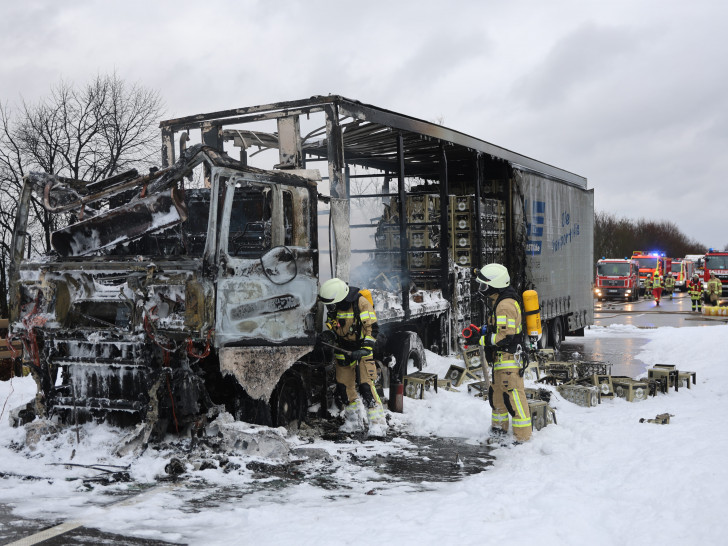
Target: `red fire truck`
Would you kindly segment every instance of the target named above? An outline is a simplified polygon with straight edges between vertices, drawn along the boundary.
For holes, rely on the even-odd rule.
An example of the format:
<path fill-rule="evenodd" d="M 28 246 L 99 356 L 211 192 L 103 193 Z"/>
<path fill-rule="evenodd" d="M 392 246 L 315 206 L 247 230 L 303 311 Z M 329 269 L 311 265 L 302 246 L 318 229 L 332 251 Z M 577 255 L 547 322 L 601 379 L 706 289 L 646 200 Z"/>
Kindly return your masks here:
<path fill-rule="evenodd" d="M 639 266 L 639 279 L 640 293 L 644 293 L 645 280 L 648 276 L 652 277 L 657 270 L 661 276 L 665 272 L 671 270 L 671 258 L 666 258 L 664 252 L 656 251 L 634 251 L 632 259 L 638 262 Z"/>
<path fill-rule="evenodd" d="M 728 251 L 715 251 L 714 249 L 710 249 L 705 255 L 703 279 L 705 283 L 710 279 L 711 273 L 714 273 L 720 280 L 722 284 L 722 295 L 728 294 Z"/>
<path fill-rule="evenodd" d="M 673 258 L 672 261 L 670 270 L 675 278 L 675 288 L 683 292 L 687 292 L 687 285 L 695 271 L 695 262 L 689 259 L 679 258 Z"/>
<path fill-rule="evenodd" d="M 597 272 L 594 293 L 599 302 L 608 299 L 615 299 L 631 301 L 636 301 L 639 296 L 639 263 L 635 260 L 626 258 L 622 259 L 611 259 L 603 258 L 597 261 Z"/>

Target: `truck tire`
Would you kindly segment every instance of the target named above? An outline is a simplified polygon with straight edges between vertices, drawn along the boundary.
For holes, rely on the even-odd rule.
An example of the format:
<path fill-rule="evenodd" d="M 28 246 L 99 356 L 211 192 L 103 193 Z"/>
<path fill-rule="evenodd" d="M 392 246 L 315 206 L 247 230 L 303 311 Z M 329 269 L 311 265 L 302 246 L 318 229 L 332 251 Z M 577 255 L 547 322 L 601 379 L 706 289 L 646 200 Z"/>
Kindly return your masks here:
<path fill-rule="evenodd" d="M 414 368 L 421 370 L 426 364 L 426 359 L 424 347 L 420 338 L 416 332 L 406 331 L 395 335 L 397 345 L 393 350 L 396 360 L 393 376 L 397 378 L 401 382 L 404 376 L 408 374 Z"/>
<path fill-rule="evenodd" d="M 563 328 L 560 316 L 556 318 L 550 321 L 548 330 L 549 332 L 549 344 L 554 350 L 559 351 L 561 347 L 561 343 L 563 338 Z"/>
<path fill-rule="evenodd" d="M 271 410 L 273 425 L 278 426 L 287 427 L 292 425 L 296 426 L 305 419 L 307 414 L 308 402 L 303 380 L 297 373 L 289 369 L 281 378 L 271 397 Z"/>

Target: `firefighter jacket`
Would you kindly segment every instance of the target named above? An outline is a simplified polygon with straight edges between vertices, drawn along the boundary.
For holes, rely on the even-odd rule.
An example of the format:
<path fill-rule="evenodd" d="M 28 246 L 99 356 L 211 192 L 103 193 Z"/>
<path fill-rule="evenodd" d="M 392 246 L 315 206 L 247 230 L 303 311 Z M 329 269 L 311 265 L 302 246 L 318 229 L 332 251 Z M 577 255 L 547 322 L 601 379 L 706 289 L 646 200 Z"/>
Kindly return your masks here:
<path fill-rule="evenodd" d="M 518 345 L 522 342 L 522 317 L 520 305 L 517 300 L 517 293 L 510 287 L 502 291 L 496 299 L 493 313 L 487 318 L 488 330 L 480 339 L 480 344 L 487 348 L 491 348 L 495 350 L 494 361 L 494 370 L 509 369 L 517 369 L 521 366 L 515 359 L 514 354 L 517 350 Z"/>
<path fill-rule="evenodd" d="M 668 291 L 672 291 L 674 289 L 675 285 L 675 280 L 673 276 L 669 275 L 665 277 L 664 283 L 665 287 Z"/>
<path fill-rule="evenodd" d="M 707 284 L 707 291 L 710 296 L 714 295 L 721 296 L 722 292 L 722 285 L 721 280 L 715 277 L 711 277 Z"/>
<path fill-rule="evenodd" d="M 372 358 L 378 327 L 376 323 L 377 319 L 373 305 L 366 297 L 360 294 L 358 288 L 351 288 L 349 296 L 343 301 L 336 305 L 336 310 L 328 312 L 326 326 L 338 336 L 338 345 L 343 349 L 350 351 L 361 349 L 367 350 L 368 354 L 365 358 Z M 335 352 L 337 360 L 345 361 L 345 356 L 341 353 Z"/>
<path fill-rule="evenodd" d="M 692 299 L 696 300 L 700 299 L 702 292 L 702 284 L 700 280 L 696 280 L 692 279 L 688 286 L 689 294 Z"/>
<path fill-rule="evenodd" d="M 660 288 L 661 286 L 661 279 L 659 275 L 659 274 L 656 273 L 653 278 L 652 288 Z"/>

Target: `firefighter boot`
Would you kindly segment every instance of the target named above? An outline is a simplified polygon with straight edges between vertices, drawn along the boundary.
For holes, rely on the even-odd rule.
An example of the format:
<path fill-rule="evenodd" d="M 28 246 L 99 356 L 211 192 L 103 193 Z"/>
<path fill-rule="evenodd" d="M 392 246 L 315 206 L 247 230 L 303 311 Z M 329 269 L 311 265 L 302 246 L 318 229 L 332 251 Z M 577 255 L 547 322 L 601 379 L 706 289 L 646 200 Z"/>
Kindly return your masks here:
<path fill-rule="evenodd" d="M 486 440 L 486 444 L 490 446 L 503 446 L 507 445 L 507 434 L 502 428 L 498 427 L 491 427 L 488 437 Z"/>
<path fill-rule="evenodd" d="M 374 438 L 382 438 L 386 437 L 388 425 L 387 424 L 383 408 L 381 404 L 376 404 L 375 406 L 368 409 L 367 414 L 369 425 L 368 432 L 368 436 Z"/>
<path fill-rule="evenodd" d="M 364 428 L 363 416 L 360 410 L 361 405 L 358 399 L 355 399 L 354 401 L 345 406 L 343 411 L 344 423 L 339 429 L 342 432 L 350 433 L 363 432 Z"/>
<path fill-rule="evenodd" d="M 382 404 L 375 387 L 371 381 L 366 381 L 359 384 L 359 392 L 362 400 L 367 409 L 368 429 L 368 436 L 375 438 L 385 438 L 387 430 L 387 424 Z"/>

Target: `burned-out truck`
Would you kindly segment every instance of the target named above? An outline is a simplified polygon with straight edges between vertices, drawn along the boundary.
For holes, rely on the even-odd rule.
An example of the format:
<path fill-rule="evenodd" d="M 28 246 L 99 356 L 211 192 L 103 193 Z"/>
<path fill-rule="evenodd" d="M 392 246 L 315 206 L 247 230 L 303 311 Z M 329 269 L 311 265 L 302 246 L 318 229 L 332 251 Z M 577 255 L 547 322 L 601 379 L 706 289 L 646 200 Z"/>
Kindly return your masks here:
<path fill-rule="evenodd" d="M 517 290 L 534 288 L 539 292 L 544 334 L 541 343 L 558 346 L 565 335 L 579 335 L 594 320 L 591 291 L 593 194 L 582 177 L 436 124 L 336 96 L 317 96 L 304 100 L 248 107 L 162 121 L 162 166 L 143 174 L 131 171 L 90 183 L 38 172 L 26 177 L 14 233 L 10 276 L 12 332 L 24 342 L 24 355 L 39 387 L 36 409 L 70 422 L 97 417 L 121 424 L 153 422 L 157 431 L 182 430 L 199 423 L 207 410 L 223 406 L 240 420 L 282 426 L 316 411 L 325 415 L 332 406 L 332 352 L 318 341 L 325 311 L 316 298 L 320 283 L 333 275 L 372 292 L 380 327 L 375 356 L 384 371 L 399 377 L 425 364 L 425 348 L 443 354 L 454 352 L 462 327 L 483 320 L 487 303 L 478 297 L 473 269 L 495 260 L 508 266 Z M 38 258 L 26 258 L 32 197 L 60 227 L 51 235 L 52 253 Z"/>

